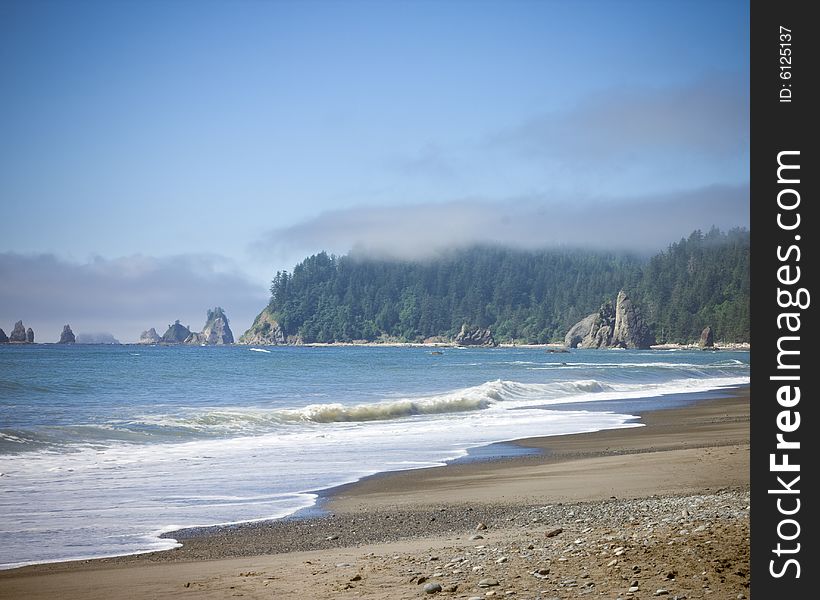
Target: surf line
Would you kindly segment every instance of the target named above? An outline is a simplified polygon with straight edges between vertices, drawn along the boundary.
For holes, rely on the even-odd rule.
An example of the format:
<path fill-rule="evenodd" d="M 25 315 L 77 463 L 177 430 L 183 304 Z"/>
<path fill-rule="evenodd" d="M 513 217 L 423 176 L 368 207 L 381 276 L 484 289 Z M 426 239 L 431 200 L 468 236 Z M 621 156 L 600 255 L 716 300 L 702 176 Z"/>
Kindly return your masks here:
<path fill-rule="evenodd" d="M 776 272 L 778 285 L 776 298 L 779 309 L 777 316 L 778 337 L 776 345 L 776 374 L 770 375 L 769 381 L 782 383 L 776 391 L 777 403 L 781 409 L 774 418 L 777 427 L 775 452 L 769 454 L 769 471 L 776 478 L 777 486 L 768 490 L 768 494 L 776 496 L 777 523 L 776 527 L 777 543 L 770 551 L 778 557 L 769 561 L 769 575 L 778 579 L 788 575 L 798 580 L 801 575 L 801 565 L 799 561 L 801 525 L 797 517 L 801 509 L 800 487 L 801 468 L 795 457 L 801 446 L 799 429 L 801 424 L 800 411 L 795 410 L 801 399 L 800 378 L 801 313 L 810 306 L 810 293 L 805 287 L 797 287 L 801 279 L 800 261 L 801 257 L 801 235 L 797 232 L 801 222 L 800 213 L 796 211 L 800 204 L 799 151 L 782 151 L 777 154 L 777 183 L 782 186 L 777 195 L 777 205 L 780 210 L 776 218 L 778 230 L 793 237 L 793 242 L 786 247 L 777 245 L 777 258 L 780 264 Z"/>

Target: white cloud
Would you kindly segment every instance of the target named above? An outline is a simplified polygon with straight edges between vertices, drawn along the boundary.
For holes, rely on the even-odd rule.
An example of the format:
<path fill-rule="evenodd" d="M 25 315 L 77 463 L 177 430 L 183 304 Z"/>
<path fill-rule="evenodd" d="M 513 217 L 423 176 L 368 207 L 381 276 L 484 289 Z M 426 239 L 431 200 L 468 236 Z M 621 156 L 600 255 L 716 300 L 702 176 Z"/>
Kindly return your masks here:
<path fill-rule="evenodd" d="M 267 301 L 268 293 L 264 286 L 248 281 L 232 261 L 213 255 L 182 255 L 160 258 L 139 255 L 114 259 L 95 258 L 87 263 L 68 262 L 52 254 L 26 255 L 15 253 L 0 253 L 0 326 L 8 333 L 14 322 L 21 319 L 35 330 L 37 342 L 58 341 L 63 324 L 70 323 L 75 334 L 109 332 L 122 341 L 136 341 L 141 331 L 154 326 L 161 335 L 168 324 L 178 319 L 198 330 L 203 326 L 207 309 L 219 305 L 225 309 L 236 336 L 240 335 Z"/>
<path fill-rule="evenodd" d="M 551 159 L 561 162 L 589 161 L 589 165 L 599 169 L 602 160 L 609 167 L 630 163 L 638 159 L 654 161 L 664 157 L 670 160 L 680 160 L 681 155 L 695 156 L 698 161 L 711 161 L 718 157 L 740 157 L 749 152 L 749 119 L 748 82 L 736 76 L 726 76 L 705 78 L 685 86 L 661 88 L 613 88 L 590 96 L 571 109 L 539 115 L 517 126 L 489 135 L 489 145 L 510 149 L 520 156 Z"/>
<path fill-rule="evenodd" d="M 449 249 L 481 244 L 494 244 L 525 248 L 560 246 L 654 252 L 698 229 L 707 229 L 714 225 L 724 229 L 749 225 L 749 186 L 710 186 L 694 190 L 650 197 L 604 199 L 582 198 L 521 198 L 500 202 L 478 201 L 460 201 L 388 207 L 362 207 L 325 212 L 314 218 L 295 225 L 273 230 L 252 245 L 252 253 L 277 258 L 309 254 L 324 250 L 341 254 L 354 249 L 387 257 L 404 258 L 427 258 Z"/>

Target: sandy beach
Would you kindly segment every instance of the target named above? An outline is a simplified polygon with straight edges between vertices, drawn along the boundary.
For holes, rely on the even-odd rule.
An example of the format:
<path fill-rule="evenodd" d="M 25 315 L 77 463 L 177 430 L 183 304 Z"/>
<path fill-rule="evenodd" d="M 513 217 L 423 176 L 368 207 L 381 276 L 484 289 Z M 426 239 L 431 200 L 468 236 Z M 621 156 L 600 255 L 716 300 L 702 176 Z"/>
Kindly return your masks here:
<path fill-rule="evenodd" d="M 330 491 L 320 503 L 324 513 L 308 518 L 249 524 L 174 534 L 184 545 L 177 550 L 118 558 L 39 565 L 0 572 L 0 598 L 311 598 L 540 598 L 684 598 L 737 599 L 749 596 L 749 389 L 686 407 L 641 414 L 640 427 L 518 441 L 519 446 L 540 449 L 540 454 L 381 475 Z"/>

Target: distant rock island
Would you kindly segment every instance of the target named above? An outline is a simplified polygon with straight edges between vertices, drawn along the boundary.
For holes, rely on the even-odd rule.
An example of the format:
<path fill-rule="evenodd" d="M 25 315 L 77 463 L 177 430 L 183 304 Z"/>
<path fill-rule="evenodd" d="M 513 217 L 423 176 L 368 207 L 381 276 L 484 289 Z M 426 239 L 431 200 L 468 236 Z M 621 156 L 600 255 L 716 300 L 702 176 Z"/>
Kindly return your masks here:
<path fill-rule="evenodd" d="M 153 327 L 142 332 L 139 339 L 138 344 L 156 344 L 161 342 L 161 338 Z"/>
<path fill-rule="evenodd" d="M 65 324 L 59 340 L 57 343 L 62 344 L 72 344 L 76 342 L 76 338 L 69 324 Z"/>
<path fill-rule="evenodd" d="M 234 339 L 226 313 L 221 307 L 216 307 L 207 311 L 205 324 L 201 332 L 192 332 L 189 326 L 182 325 L 178 319 L 171 325 L 161 337 L 153 327 L 145 331 L 140 335 L 139 344 L 164 344 L 175 345 L 179 344 L 198 345 L 225 345 L 234 343 Z"/>
<path fill-rule="evenodd" d="M 17 321 L 12 329 L 11 334 L 7 336 L 5 332 L 0 328 L 0 343 L 4 344 L 8 343 L 17 344 L 34 343 L 35 337 L 33 329 L 29 327 L 28 329 L 25 328 L 22 321 Z"/>
<path fill-rule="evenodd" d="M 572 348 L 613 348 L 648 349 L 655 343 L 655 339 L 642 317 L 638 308 L 632 301 L 623 289 L 618 293 L 614 309 L 610 301 L 605 302 L 597 312 L 589 315 L 570 328 L 565 337 L 565 344 Z"/>
<path fill-rule="evenodd" d="M 221 307 L 216 307 L 212 310 L 208 310 L 205 325 L 200 333 L 191 333 L 184 343 L 188 344 L 209 345 L 219 345 L 234 344 L 234 339 L 233 334 L 229 326 L 228 319 L 224 311 Z"/>
<path fill-rule="evenodd" d="M 191 336 L 191 332 L 188 326 L 181 325 L 179 320 L 176 320 L 173 324 L 169 325 L 168 328 L 161 338 L 161 343 L 172 344 L 179 344 L 183 343 Z"/>

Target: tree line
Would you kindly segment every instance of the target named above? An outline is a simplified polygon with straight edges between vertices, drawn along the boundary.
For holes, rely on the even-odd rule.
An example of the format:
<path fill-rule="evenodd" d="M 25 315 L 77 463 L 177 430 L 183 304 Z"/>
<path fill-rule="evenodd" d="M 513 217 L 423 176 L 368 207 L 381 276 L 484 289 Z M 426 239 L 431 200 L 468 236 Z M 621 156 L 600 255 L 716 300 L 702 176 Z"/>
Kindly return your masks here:
<path fill-rule="evenodd" d="M 335 256 L 322 252 L 306 258 L 290 272 L 278 271 L 272 282 L 269 309 L 287 336 L 299 336 L 305 342 L 343 342 L 384 339 L 419 341 L 434 337 L 452 338 L 464 324 L 490 328 L 497 342 L 542 343 L 562 340 L 568 328 L 625 288 L 639 306 L 659 342 L 692 342 L 707 324 L 712 326 L 719 341 L 749 341 L 749 231 L 737 228 L 726 233 L 714 228 L 706 234 L 698 230 L 649 259 L 634 254 L 572 249 L 528 251 L 497 247 L 478 247 L 453 251 L 427 261 L 384 260 L 354 255 Z"/>

